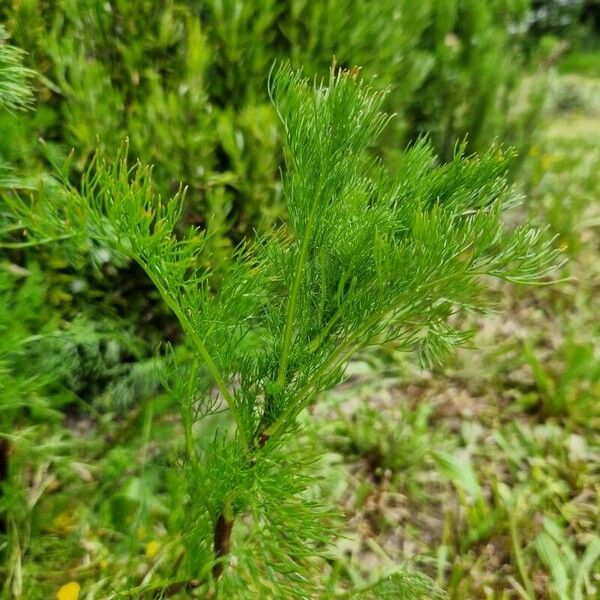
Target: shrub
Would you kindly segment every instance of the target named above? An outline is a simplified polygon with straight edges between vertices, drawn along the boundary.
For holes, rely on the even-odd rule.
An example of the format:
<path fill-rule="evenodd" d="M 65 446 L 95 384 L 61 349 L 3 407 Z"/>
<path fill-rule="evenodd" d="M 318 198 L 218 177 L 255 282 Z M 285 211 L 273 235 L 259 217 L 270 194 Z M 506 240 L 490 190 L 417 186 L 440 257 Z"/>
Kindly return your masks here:
<path fill-rule="evenodd" d="M 501 213 L 517 199 L 505 176 L 511 156 L 495 148 L 480 156 L 466 155 L 462 146 L 446 165 L 436 164 L 432 148 L 423 140 L 398 157 L 401 167 L 395 176 L 368 153 L 389 121 L 381 109 L 385 97 L 366 86 L 355 71 L 332 71 L 328 83 L 314 85 L 286 67 L 273 77 L 271 91 L 284 133 L 286 170 L 282 188 L 288 216 L 286 226 L 271 229 L 238 247 L 232 260 L 212 270 L 210 237 L 192 227 L 182 231 L 178 227 L 183 211 L 182 194 L 162 202 L 153 191 L 149 169 L 139 164 L 132 168 L 123 154 L 113 163 L 97 157 L 77 188 L 73 187 L 50 203 L 34 196 L 32 204 L 11 202 L 15 216 L 39 239 L 71 237 L 71 242 L 97 244 L 138 262 L 180 323 L 195 356 L 191 362 L 174 360 L 171 382 L 179 399 L 187 452 L 184 463 L 189 498 L 181 525 L 188 551 L 175 579 L 150 586 L 170 594 L 185 588 L 215 589 L 219 597 L 308 597 L 322 590 L 322 563 L 314 559 L 325 554 L 331 531 L 331 515 L 306 493 L 311 479 L 312 451 L 296 443 L 299 432 L 298 417 L 319 393 L 339 383 L 348 361 L 358 350 L 392 340 L 407 351 L 418 350 L 426 361 L 441 361 L 454 346 L 462 344 L 470 335 L 450 324 L 456 311 L 486 309 L 485 279 L 489 276 L 520 283 L 539 283 L 557 259 L 549 240 L 528 224 L 507 229 Z M 410 591 L 412 586 L 424 586 L 424 580 L 399 575 L 363 592 L 363 597 L 427 597 L 425 591 Z M 200 443 L 193 431 L 198 420 L 208 429 L 225 407 L 229 418 Z"/>
<path fill-rule="evenodd" d="M 205 219 L 209 212 L 224 222 L 233 217 L 234 231 L 243 232 L 272 219 L 273 200 L 277 197 L 277 163 L 280 150 L 275 118 L 265 93 L 267 75 L 274 60 L 288 58 L 310 75 L 323 72 L 335 56 L 342 67 L 363 66 L 366 77 L 375 77 L 379 89 L 391 86 L 387 107 L 400 116 L 395 120 L 394 139 L 387 138 L 385 146 L 400 148 L 423 133 L 430 133 L 437 152 L 446 160 L 452 159 L 455 143 L 468 135 L 471 150 L 484 150 L 495 138 L 510 135 L 505 109 L 521 72 L 509 26 L 524 19 L 528 4 L 523 0 L 429 0 L 416 5 L 410 0 L 384 0 L 375 7 L 355 0 L 336 0 L 325 3 L 295 1 L 251 3 L 228 0 L 159 2 L 118 0 L 113 2 L 64 0 L 48 4 L 37 0 L 23 4 L 16 2 L 3 9 L 17 44 L 29 52 L 32 64 L 41 75 L 38 112 L 25 119 L 2 118 L 1 125 L 11 142 L 0 145 L 0 155 L 28 166 L 34 157 L 56 161 L 74 147 L 76 170 L 82 170 L 95 150 L 98 137 L 104 148 L 113 148 L 128 135 L 132 157 L 155 165 L 154 180 L 158 190 L 167 196 L 181 180 L 188 188 L 187 198 L 195 218 Z M 39 136 L 47 143 L 40 149 L 31 145 Z"/>
<path fill-rule="evenodd" d="M 326 71 L 335 55 L 338 65 L 349 68 L 359 64 L 378 89 L 388 89 L 385 109 L 397 115 L 376 148 L 393 168 L 402 168 L 402 149 L 423 135 L 428 135 L 441 160 L 452 160 L 457 141 L 466 138 L 469 150 L 484 150 L 497 138 L 525 147 L 531 132 L 523 133 L 523 123 L 532 124 L 535 107 L 514 97 L 522 69 L 517 50 L 520 39 L 509 30 L 526 15 L 527 0 L 427 0 L 416 5 L 412 0 L 382 0 L 375 5 L 355 0 L 266 2 L 254 3 L 226 0 L 187 1 L 99 0 L 45 2 L 34 0 L 25 3 L 9 1 L 0 8 L 16 43 L 28 52 L 28 60 L 37 72 L 37 111 L 17 115 L 0 111 L 0 160 L 26 175 L 27 188 L 51 195 L 55 190 L 44 173 L 63 163 L 73 148 L 68 177 L 75 183 L 87 166 L 98 145 L 108 153 L 128 137 L 130 159 L 154 165 L 153 186 L 164 197 L 170 197 L 181 181 L 187 189 L 182 226 L 195 225 L 210 230 L 211 258 L 218 265 L 243 238 L 283 220 L 285 211 L 277 169 L 282 157 L 276 116 L 266 95 L 266 79 L 275 60 L 290 59 L 310 76 Z M 133 323 L 146 323 L 136 333 L 153 341 L 168 327 L 174 340 L 178 330 L 158 308 L 151 287 L 136 266 L 123 265 L 118 272 L 108 259 L 98 271 L 86 267 L 76 273 L 52 253 L 38 258 L 44 266 L 51 301 L 68 320 L 92 304 L 101 317 L 126 314 Z"/>
<path fill-rule="evenodd" d="M 47 510 L 42 497 L 56 476 L 71 470 L 76 435 L 64 423 L 80 409 L 91 410 L 82 399 L 90 396 L 115 406 L 117 396 L 121 405 L 143 402 L 158 389 L 155 360 L 151 369 L 142 361 L 143 345 L 128 333 L 129 325 L 118 321 L 94 322 L 82 316 L 72 323 L 63 323 L 48 298 L 46 275 L 32 256 L 27 258 L 22 254 L 31 244 L 27 241 L 4 241 L 0 257 L 0 422 L 0 577 L 3 597 L 47 597 L 37 578 L 39 548 L 47 548 L 47 523 L 35 517 Z M 14 112 L 29 109 L 32 99 L 31 82 L 35 74 L 23 66 L 23 52 L 8 43 L 4 28 L 0 25 L 0 107 Z M 17 190 L 24 194 L 31 191 L 31 182 L 8 164 L 0 164 L 0 194 L 4 194 L 0 208 L 0 239 L 6 239 L 21 228 L 10 215 L 8 195 Z"/>

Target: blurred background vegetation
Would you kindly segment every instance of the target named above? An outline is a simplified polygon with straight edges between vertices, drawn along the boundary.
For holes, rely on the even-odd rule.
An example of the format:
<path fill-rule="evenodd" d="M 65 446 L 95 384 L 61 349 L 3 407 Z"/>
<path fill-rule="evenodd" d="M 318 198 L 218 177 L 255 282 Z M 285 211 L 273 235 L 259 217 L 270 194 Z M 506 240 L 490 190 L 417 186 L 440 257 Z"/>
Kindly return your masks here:
<path fill-rule="evenodd" d="M 289 60 L 310 75 L 323 75 L 331 65 L 362 68 L 361 75 L 389 91 L 386 108 L 397 115 L 375 151 L 393 168 L 399 152 L 423 135 L 430 137 L 442 162 L 450 158 L 457 143 L 466 139 L 470 153 L 497 143 L 516 146 L 520 157 L 511 176 L 527 198 L 520 209 L 549 227 L 571 259 L 561 275 L 570 281 L 541 291 L 498 287 L 499 316 L 479 320 L 478 352 L 461 352 L 443 372 L 424 372 L 393 348 L 355 361 L 347 384 L 324 399 L 305 434 L 324 451 L 322 496 L 352 517 L 329 569 L 333 587 L 346 581 L 363 584 L 407 560 L 433 576 L 452 598 L 593 598 L 600 593 L 600 323 L 597 316 L 600 278 L 600 3 L 596 0 L 356 0 L 243 2 L 239 0 L 2 0 L 0 21 L 35 73 L 35 106 L 27 112 L 0 109 L 0 195 L 50 195 L 61 193 L 54 176 L 59 171 L 75 185 L 97 148 L 110 155 L 128 137 L 131 158 L 154 164 L 156 189 L 167 198 L 182 184 L 188 188 L 185 222 L 210 230 L 216 265 L 244 238 L 284 219 L 280 183 L 280 131 L 266 89 L 273 62 Z M 51 598 L 64 583 L 77 582 L 84 598 L 110 598 L 110 590 L 147 581 L 176 560 L 182 488 L 172 464 L 183 444 L 172 402 L 160 384 L 161 364 L 149 356 L 161 341 L 180 342 L 178 327 L 139 268 L 121 263 L 107 248 L 88 248 L 72 257 L 59 245 L 29 246 L 0 199 L 0 434 L 0 580 L 5 598 Z"/>

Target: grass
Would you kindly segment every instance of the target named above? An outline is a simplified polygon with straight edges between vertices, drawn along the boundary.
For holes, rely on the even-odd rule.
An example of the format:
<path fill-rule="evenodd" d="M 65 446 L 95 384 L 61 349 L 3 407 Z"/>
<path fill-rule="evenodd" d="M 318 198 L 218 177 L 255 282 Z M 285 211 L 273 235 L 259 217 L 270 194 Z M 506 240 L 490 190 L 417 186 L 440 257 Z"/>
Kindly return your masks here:
<path fill-rule="evenodd" d="M 545 289 L 498 288 L 499 315 L 481 319 L 476 351 L 462 350 L 444 372 L 421 371 L 411 359 L 391 348 L 374 356 L 367 353 L 351 365 L 348 384 L 329 394 L 313 411 L 320 418 L 307 421 L 302 443 L 323 446 L 322 485 L 314 491 L 351 517 L 325 572 L 331 591 L 344 589 L 350 581 L 364 586 L 406 561 L 432 575 L 453 599 L 583 599 L 600 594 L 600 384 L 599 354 L 600 326 L 593 302 L 600 292 L 600 180 L 600 112 L 586 91 L 600 84 L 592 80 L 557 77 L 540 141 L 530 149 L 520 183 L 530 198 L 524 208 L 559 234 L 571 258 L 564 274 L 569 282 Z M 184 433 L 166 395 L 149 395 L 129 409 L 114 401 L 101 413 L 91 413 L 87 404 L 71 409 L 64 427 L 51 423 L 14 434 L 15 456 L 38 450 L 22 469 L 19 482 L 26 493 L 12 525 L 22 533 L 3 569 L 6 597 L 18 590 L 27 599 L 52 598 L 63 585 L 63 597 L 80 584 L 82 598 L 120 598 L 112 590 L 143 585 L 171 575 L 170 571 L 182 556 L 177 534 L 184 487 L 172 465 L 184 451 Z M 573 91 L 578 102 L 569 104 L 560 100 Z"/>

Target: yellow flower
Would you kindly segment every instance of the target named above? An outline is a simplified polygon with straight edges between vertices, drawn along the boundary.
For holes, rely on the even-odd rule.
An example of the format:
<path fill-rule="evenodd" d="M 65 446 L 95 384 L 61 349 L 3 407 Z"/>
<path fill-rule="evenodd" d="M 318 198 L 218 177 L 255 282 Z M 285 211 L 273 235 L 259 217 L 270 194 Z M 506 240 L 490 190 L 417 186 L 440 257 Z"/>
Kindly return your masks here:
<path fill-rule="evenodd" d="M 80 591 L 80 586 L 76 581 L 71 581 L 61 587 L 58 591 L 56 595 L 56 600 L 78 600 Z"/>
<path fill-rule="evenodd" d="M 159 548 L 159 543 L 155 540 L 151 540 L 146 546 L 146 548 L 145 553 L 148 558 L 151 558 L 155 556 Z"/>

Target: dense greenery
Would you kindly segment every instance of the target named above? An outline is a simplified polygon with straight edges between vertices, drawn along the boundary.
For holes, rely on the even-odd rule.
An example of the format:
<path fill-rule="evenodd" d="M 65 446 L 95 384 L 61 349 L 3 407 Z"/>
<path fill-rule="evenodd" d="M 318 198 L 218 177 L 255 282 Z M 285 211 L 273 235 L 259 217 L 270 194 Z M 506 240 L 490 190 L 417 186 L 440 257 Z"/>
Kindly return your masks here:
<path fill-rule="evenodd" d="M 222 259 L 246 236 L 280 221 L 285 213 L 278 172 L 282 142 L 275 112 L 267 96 L 267 76 L 275 61 L 290 60 L 309 76 L 322 76 L 334 61 L 341 67 L 361 66 L 361 75 L 382 91 L 387 88 L 386 110 L 396 115 L 376 149 L 394 170 L 402 167 L 394 162 L 408 143 L 427 133 L 442 160 L 451 160 L 457 143 L 467 142 L 467 151 L 484 151 L 497 139 L 518 146 L 522 156 L 531 142 L 530 132 L 541 101 L 539 85 L 521 86 L 520 28 L 512 26 L 526 19 L 528 0 L 428 0 L 415 6 L 413 0 L 384 0 L 375 7 L 357 0 L 319 2 L 163 1 L 5 2 L 1 11 L 15 44 L 27 51 L 27 64 L 36 71 L 36 110 L 26 114 L 0 113 L 0 160 L 27 174 L 27 185 L 48 194 L 47 174 L 62 166 L 72 150 L 68 176 L 75 184 L 99 146 L 110 154 L 128 137 L 130 159 L 153 165 L 153 184 L 163 197 L 170 197 L 182 182 L 187 189 L 184 224 L 212 227 L 212 256 Z M 151 288 L 135 268 L 115 271 L 107 264 L 100 273 L 89 269 L 75 273 L 51 249 L 43 260 L 53 303 L 69 320 L 92 304 L 101 317 L 128 314 L 134 323 L 147 323 L 137 334 L 156 343 L 165 328 L 176 329 L 156 300 Z M 102 291 L 102 303 L 88 297 Z"/>
<path fill-rule="evenodd" d="M 270 221 L 277 215 L 279 140 L 276 118 L 266 95 L 267 76 L 274 60 L 290 59 L 310 76 L 325 73 L 334 57 L 343 68 L 361 64 L 365 78 L 373 78 L 380 89 L 391 86 L 387 106 L 398 115 L 386 141 L 386 149 L 398 149 L 425 132 L 431 135 L 437 153 L 450 160 L 456 142 L 468 135 L 470 150 L 485 150 L 497 136 L 505 137 L 516 124 L 506 113 L 519 78 L 518 38 L 508 34 L 509 26 L 524 19 L 528 3 L 524 0 L 428 0 L 415 7 L 411 0 L 384 0 L 375 6 L 353 0 L 339 0 L 323 3 L 301 1 L 245 3 L 236 0 L 193 2 L 65 1 L 7 2 L 3 11 L 15 43 L 27 51 L 29 64 L 39 72 L 37 111 L 28 117 L 2 116 L 3 138 L 0 156 L 31 169 L 46 161 L 58 162 L 74 147 L 74 172 L 83 170 L 99 143 L 112 150 L 128 135 L 131 157 L 155 165 L 154 180 L 162 194 L 169 196 L 181 181 L 188 187 L 188 200 L 195 219 L 204 219 L 208 208 L 222 223 L 232 218 L 238 231 Z"/>
<path fill-rule="evenodd" d="M 504 178 L 509 158 L 497 148 L 480 157 L 465 157 L 461 148 L 449 164 L 436 167 L 431 148 L 421 142 L 403 154 L 401 175 L 394 177 L 365 153 L 381 133 L 388 120 L 380 111 L 383 96 L 365 88 L 354 71 L 333 71 L 328 84 L 311 88 L 310 83 L 284 68 L 275 75 L 270 89 L 284 129 L 287 171 L 283 186 L 290 226 L 274 230 L 240 247 L 231 261 L 212 272 L 205 267 L 210 246 L 194 227 L 181 237 L 176 231 L 183 207 L 179 196 L 162 203 L 153 193 L 148 171 L 140 166 L 130 169 L 124 156 L 113 167 L 100 159 L 93 162 L 78 190 L 13 211 L 25 228 L 41 240 L 59 239 L 77 243 L 80 234 L 139 263 L 179 321 L 195 356 L 192 364 L 174 375 L 186 435 L 189 506 L 182 530 L 187 532 L 188 577 L 220 576 L 231 551 L 237 556 L 236 574 L 218 584 L 223 598 L 254 589 L 257 596 L 305 597 L 321 589 L 319 577 L 307 577 L 313 555 L 320 554 L 326 530 L 318 509 L 305 499 L 307 471 L 306 456 L 293 457 L 287 449 L 289 437 L 296 433 L 298 416 L 317 394 L 338 382 L 349 359 L 360 349 L 390 340 L 406 350 L 419 349 L 428 362 L 439 362 L 453 346 L 463 344 L 468 337 L 447 322 L 458 311 L 483 309 L 481 278 L 488 275 L 516 282 L 538 283 L 556 261 L 556 250 L 530 225 L 506 231 L 499 217 L 516 197 Z M 217 430 L 199 456 L 193 436 L 194 424 L 222 410 L 224 402 L 235 428 L 233 437 Z M 231 528 L 248 513 L 254 522 L 239 550 L 231 547 Z"/>
<path fill-rule="evenodd" d="M 440 598 L 519 593 L 521 598 L 581 598 L 593 592 L 600 540 L 594 533 L 594 476 L 584 458 L 597 455 L 597 329 L 581 307 L 591 304 L 595 289 L 564 278 L 562 291 L 513 292 L 500 303 L 509 325 L 522 314 L 531 333 L 504 340 L 487 314 L 501 299 L 495 280 L 536 285 L 549 282 L 563 250 L 578 264 L 594 256 L 595 148 L 582 160 L 574 150 L 569 180 L 531 137 L 541 104 L 535 76 L 524 76 L 519 44 L 531 16 L 526 1 L 380 2 L 376 6 L 345 0 L 323 3 L 157 2 L 29 2 L 0 6 L 13 40 L 0 28 L 0 451 L 0 575 L 5 597 L 107 597 Z M 594 113 L 596 104 L 577 78 L 551 81 L 549 110 Z M 410 353 L 433 375 L 481 328 L 484 347 L 491 328 L 493 343 L 482 357 L 451 360 L 449 373 L 468 385 L 416 374 Z M 363 519 L 360 550 L 342 549 L 340 509 Z M 455 408 L 465 420 L 440 412 L 435 385 L 461 389 Z M 528 154 L 520 185 L 538 202 L 520 209 L 515 153 L 497 138 Z M 537 301 L 560 330 L 555 340 L 528 311 Z M 479 395 L 493 422 L 473 414 L 469 394 Z M 446 524 L 422 525 L 441 505 L 449 511 Z M 489 544 L 502 559 L 502 573 L 486 560 Z M 532 375 L 524 385 L 512 374 L 520 369 Z M 377 556 L 378 569 L 369 569 L 369 551 Z M 387 542 L 402 521 L 402 538 Z M 411 505 L 398 518 L 395 502 Z M 438 583 L 406 564 L 408 558 Z"/>

